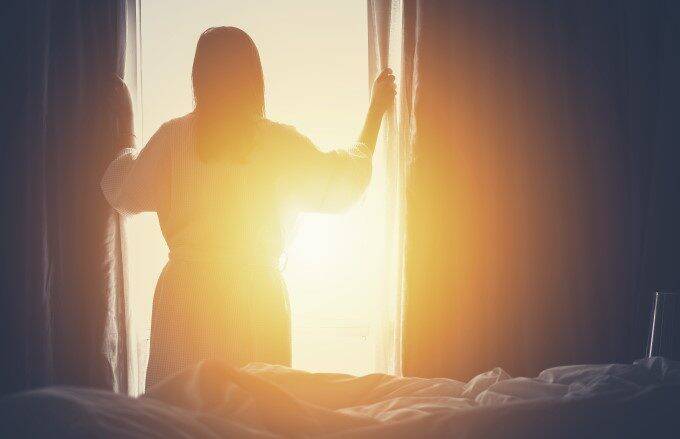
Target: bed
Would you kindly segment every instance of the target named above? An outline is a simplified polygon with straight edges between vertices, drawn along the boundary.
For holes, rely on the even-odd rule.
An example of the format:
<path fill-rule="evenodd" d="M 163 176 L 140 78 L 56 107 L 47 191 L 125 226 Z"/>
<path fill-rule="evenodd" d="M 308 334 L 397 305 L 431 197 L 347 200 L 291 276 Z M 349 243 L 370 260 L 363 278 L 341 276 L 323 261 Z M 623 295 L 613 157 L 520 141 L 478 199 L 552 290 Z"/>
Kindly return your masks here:
<path fill-rule="evenodd" d="M 102 390 L 60 387 L 45 388 L 12 395 L 0 400 L 0 437 L 97 438 L 268 438 L 291 437 L 364 438 L 452 437 L 457 438 L 576 438 L 680 437 L 680 363 L 657 357 L 637 361 L 632 364 L 576 365 L 549 368 L 533 378 L 511 377 L 499 367 L 480 374 L 467 382 L 444 379 L 408 378 L 377 374 L 360 377 L 338 374 L 316 374 L 256 362 L 238 370 L 216 361 L 204 361 L 160 383 L 143 397 L 131 398 Z"/>

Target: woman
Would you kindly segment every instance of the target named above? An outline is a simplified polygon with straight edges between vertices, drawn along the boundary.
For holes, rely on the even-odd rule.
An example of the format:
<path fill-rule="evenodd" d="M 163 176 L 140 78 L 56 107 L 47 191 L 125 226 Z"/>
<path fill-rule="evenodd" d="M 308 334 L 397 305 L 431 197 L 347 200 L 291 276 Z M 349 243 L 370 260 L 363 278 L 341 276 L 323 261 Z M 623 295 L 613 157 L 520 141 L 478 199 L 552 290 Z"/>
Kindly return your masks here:
<path fill-rule="evenodd" d="M 372 155 L 383 114 L 393 102 L 395 93 L 394 77 L 389 69 L 382 72 L 373 87 L 370 105 L 359 140 L 350 151 L 322 152 L 293 128 L 265 119 L 263 74 L 257 47 L 246 33 L 234 27 L 210 28 L 199 37 L 192 73 L 195 111 L 162 124 L 141 152 L 126 147 L 108 167 L 101 182 L 106 199 L 122 214 L 157 211 L 161 229 L 171 253 L 157 284 L 153 305 L 150 354 L 146 383 L 147 389 L 169 375 L 204 358 L 223 359 L 237 366 L 256 361 L 291 365 L 290 315 L 287 294 L 278 266 L 286 223 L 300 211 L 337 211 L 349 206 L 363 191 L 370 179 Z M 132 112 L 128 92 L 120 81 L 114 98 L 122 146 L 132 145 Z"/>

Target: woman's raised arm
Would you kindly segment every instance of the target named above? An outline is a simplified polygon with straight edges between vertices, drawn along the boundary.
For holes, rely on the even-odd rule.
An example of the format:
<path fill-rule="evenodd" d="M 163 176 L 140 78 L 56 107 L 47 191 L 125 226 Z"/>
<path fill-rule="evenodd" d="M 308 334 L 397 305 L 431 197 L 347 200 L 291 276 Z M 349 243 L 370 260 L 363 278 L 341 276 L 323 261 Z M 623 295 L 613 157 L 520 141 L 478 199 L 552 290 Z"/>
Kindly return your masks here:
<path fill-rule="evenodd" d="M 383 115 L 389 109 L 394 105 L 394 99 L 396 92 L 395 76 L 393 74 L 391 69 L 385 68 L 380 74 L 374 82 L 371 92 L 371 100 L 362 131 L 358 139 L 359 143 L 366 145 L 371 153 L 374 151 Z"/>
<path fill-rule="evenodd" d="M 362 131 L 357 142 L 349 150 L 336 150 L 328 152 L 322 152 L 306 137 L 289 127 L 285 142 L 287 146 L 286 151 L 291 153 L 289 157 L 290 165 L 287 177 L 288 189 L 291 199 L 297 210 L 306 211 L 337 212 L 346 209 L 358 199 L 365 189 L 370 179 L 372 159 L 383 115 L 388 108 L 393 105 L 396 88 L 393 75 L 390 69 L 385 69 L 375 81 L 372 90 L 371 101 Z"/>

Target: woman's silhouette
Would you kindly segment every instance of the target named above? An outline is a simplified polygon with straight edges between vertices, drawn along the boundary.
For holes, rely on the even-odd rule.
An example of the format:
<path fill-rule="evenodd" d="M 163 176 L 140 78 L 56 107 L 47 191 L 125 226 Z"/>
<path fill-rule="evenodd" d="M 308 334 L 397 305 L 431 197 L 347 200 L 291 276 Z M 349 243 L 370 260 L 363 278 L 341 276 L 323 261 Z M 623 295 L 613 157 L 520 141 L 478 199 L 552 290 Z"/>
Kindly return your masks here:
<path fill-rule="evenodd" d="M 126 147 L 109 166 L 102 179 L 102 189 L 109 203 L 122 214 L 157 211 L 161 229 L 170 251 L 169 260 L 158 280 L 153 303 L 150 356 L 147 373 L 147 389 L 168 375 L 204 358 L 223 359 L 237 366 L 254 361 L 291 365 L 290 315 L 286 289 L 277 264 L 283 245 L 283 227 L 300 211 L 336 211 L 345 208 L 361 195 L 371 176 L 371 160 L 383 113 L 393 103 L 395 91 L 394 76 L 387 69 L 376 79 L 366 120 L 358 142 L 348 151 L 322 152 L 292 127 L 270 121 L 264 117 L 264 80 L 257 46 L 245 32 L 233 27 L 216 27 L 203 32 L 197 44 L 192 73 L 195 111 L 162 124 L 141 152 Z M 120 80 L 112 100 L 116 109 L 121 147 L 132 146 L 132 113 L 128 91 Z"/>

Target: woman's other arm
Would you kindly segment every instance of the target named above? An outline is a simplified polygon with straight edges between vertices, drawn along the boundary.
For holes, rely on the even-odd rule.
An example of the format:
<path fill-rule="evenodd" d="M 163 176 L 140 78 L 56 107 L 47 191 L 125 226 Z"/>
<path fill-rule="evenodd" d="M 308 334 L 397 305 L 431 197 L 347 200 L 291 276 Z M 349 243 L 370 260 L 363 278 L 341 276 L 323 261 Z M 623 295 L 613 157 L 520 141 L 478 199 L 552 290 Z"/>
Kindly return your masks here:
<path fill-rule="evenodd" d="M 116 77 L 109 101 L 114 121 L 114 136 L 116 140 L 119 152 L 107 168 L 101 180 L 100 185 L 103 193 L 109 204 L 121 214 L 133 214 L 148 211 L 157 211 L 165 207 L 167 203 L 162 194 L 169 192 L 162 187 L 166 182 L 169 172 L 169 155 L 165 146 L 168 130 L 163 126 L 156 132 L 141 152 L 134 145 L 134 134 L 132 102 L 128 88 L 121 79 Z"/>

